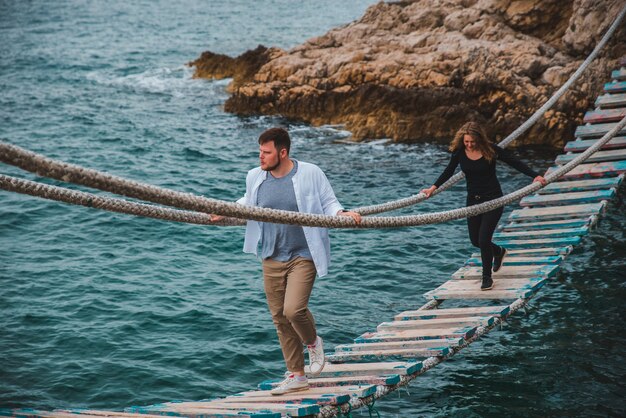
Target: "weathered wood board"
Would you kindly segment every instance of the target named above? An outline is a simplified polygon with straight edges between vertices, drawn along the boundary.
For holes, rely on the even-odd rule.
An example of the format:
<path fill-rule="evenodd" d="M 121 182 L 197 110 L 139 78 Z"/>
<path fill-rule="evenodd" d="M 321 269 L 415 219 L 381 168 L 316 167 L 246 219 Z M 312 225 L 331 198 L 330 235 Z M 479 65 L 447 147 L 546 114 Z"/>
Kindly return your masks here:
<path fill-rule="evenodd" d="M 570 193 L 571 192 L 580 192 L 596 190 L 602 190 L 619 187 L 624 178 L 624 174 L 614 177 L 588 179 L 580 180 L 560 181 L 548 184 L 547 186 L 537 191 L 538 194 Z"/>
<path fill-rule="evenodd" d="M 601 108 L 609 108 L 621 106 L 626 106 L 626 94 L 605 94 L 598 97 L 595 102 L 595 106 Z"/>
<path fill-rule="evenodd" d="M 450 351 L 450 347 L 435 347 L 431 348 L 409 349 L 397 349 L 379 350 L 352 352 L 338 352 L 325 356 L 328 362 L 338 364 L 352 362 L 376 362 L 403 359 L 408 359 L 415 360 L 435 356 L 446 356 Z"/>
<path fill-rule="evenodd" d="M 347 385 L 347 386 L 358 385 L 375 385 L 390 386 L 398 384 L 400 381 L 400 375 L 396 374 L 392 374 L 388 375 L 376 375 L 354 376 L 348 376 L 328 378 L 309 378 L 308 381 L 310 387 L 333 387 Z M 283 380 L 279 379 L 270 379 L 262 382 L 257 387 L 261 390 L 270 390 L 278 385 Z"/>
<path fill-rule="evenodd" d="M 596 152 L 584 161 L 587 163 L 613 161 L 626 160 L 626 149 L 622 148 L 620 149 L 602 150 Z M 561 154 L 556 157 L 555 162 L 558 165 L 564 165 L 572 160 L 580 154 Z"/>
<path fill-rule="evenodd" d="M 564 147 L 564 152 L 582 152 L 584 151 L 596 143 L 599 139 L 594 139 L 582 140 L 578 139 L 580 140 L 568 141 Z M 619 149 L 626 148 L 626 137 L 622 136 L 618 136 L 613 138 L 601 148 L 602 150 L 615 149 Z"/>
<path fill-rule="evenodd" d="M 585 164 L 580 164 L 561 177 L 562 180 L 606 177 L 614 177 L 624 173 L 626 173 L 626 161 L 614 161 L 612 162 L 593 163 Z M 559 168 L 557 167 L 551 167 L 546 171 L 546 175 L 550 174 Z"/>
<path fill-rule="evenodd" d="M 570 245 L 565 246 L 557 247 L 550 247 L 526 248 L 521 248 L 517 249 L 507 248 L 508 253 L 507 257 L 512 256 L 547 256 L 560 255 L 565 256 L 569 254 L 574 248 Z M 481 253 L 472 253 L 471 257 L 479 258 L 481 257 Z"/>
<path fill-rule="evenodd" d="M 532 222 L 510 222 L 499 226 L 497 230 L 500 232 L 506 232 L 523 231 L 538 230 L 563 229 L 578 228 L 587 226 L 591 226 L 594 222 L 594 215 L 590 215 L 583 218 L 575 218 L 560 220 L 555 220 Z"/>
<path fill-rule="evenodd" d="M 425 310 L 410 310 L 399 313 L 393 318 L 397 321 L 406 320 L 414 320 L 421 319 L 426 320 L 452 318 L 462 318 L 472 316 L 494 316 L 499 317 L 507 314 L 510 310 L 509 306 L 482 306 L 480 307 L 452 308 L 442 309 L 444 308 Z"/>
<path fill-rule="evenodd" d="M 573 205 L 549 207 L 535 208 L 526 208 L 513 210 L 509 216 L 509 220 L 514 221 L 531 220 L 542 221 L 554 219 L 559 219 L 578 218 L 586 216 L 599 214 L 605 208 L 605 202 L 598 202 L 600 203 L 579 204 Z"/>
<path fill-rule="evenodd" d="M 624 81 L 616 81 L 614 82 L 609 82 L 604 84 L 604 91 L 607 93 L 612 93 L 610 94 L 626 92 L 626 82 Z"/>
<path fill-rule="evenodd" d="M 520 249 L 556 246 L 578 245 L 581 241 L 581 237 L 577 236 L 575 237 L 564 237 L 548 238 L 520 240 L 510 240 L 497 238 L 493 240 L 497 245 L 502 246 L 508 249 Z"/>
<path fill-rule="evenodd" d="M 515 257 L 507 255 L 503 262 L 503 266 L 512 266 L 533 265 L 556 264 L 560 264 L 564 260 L 564 256 L 548 256 L 526 257 Z M 482 266 L 482 261 L 480 257 L 473 257 L 468 259 L 465 263 L 465 265 L 470 266 Z"/>
<path fill-rule="evenodd" d="M 576 128 L 575 133 L 575 137 L 580 138 L 600 138 L 616 126 L 619 123 L 602 123 L 590 125 L 580 125 Z M 616 136 L 622 136 L 626 134 L 626 128 L 623 128 L 618 132 Z"/>
<path fill-rule="evenodd" d="M 559 271 L 560 267 L 554 264 L 550 264 L 546 265 L 530 265 L 508 266 L 502 266 L 498 272 L 492 273 L 492 277 L 495 279 L 510 279 L 544 277 L 552 277 Z M 477 267 L 467 266 L 459 268 L 452 276 L 453 279 L 462 281 L 482 279 L 482 267 Z"/>
<path fill-rule="evenodd" d="M 472 316 L 474 317 L 456 318 L 450 318 L 426 320 L 416 319 L 418 320 L 406 320 L 386 322 L 381 323 L 377 327 L 378 332 L 397 330 L 416 329 L 443 328 L 477 326 L 489 324 L 496 318 L 492 316 Z"/>
<path fill-rule="evenodd" d="M 617 122 L 621 120 L 626 114 L 626 108 L 615 108 L 613 109 L 606 109 L 594 110 L 586 112 L 583 119 L 583 123 L 596 123 Z"/>
<path fill-rule="evenodd" d="M 571 192 L 556 194 L 540 194 L 525 196 L 520 202 L 520 206 L 524 207 L 533 206 L 543 206 L 566 205 L 598 202 L 604 200 L 612 199 L 617 191 L 612 187 L 611 189 L 576 192 Z"/>
<path fill-rule="evenodd" d="M 376 332 L 368 332 L 363 334 L 354 340 L 355 343 L 373 343 L 384 342 L 405 341 L 418 340 L 441 339 L 465 339 L 470 337 L 474 334 L 476 327 L 466 327 L 464 328 L 434 329 L 411 330 Z"/>
<path fill-rule="evenodd" d="M 589 229 L 586 225 L 582 227 L 572 228 L 546 229 L 532 230 L 507 231 L 494 233 L 493 237 L 499 239 L 536 239 L 560 237 L 582 236 L 587 235 Z"/>

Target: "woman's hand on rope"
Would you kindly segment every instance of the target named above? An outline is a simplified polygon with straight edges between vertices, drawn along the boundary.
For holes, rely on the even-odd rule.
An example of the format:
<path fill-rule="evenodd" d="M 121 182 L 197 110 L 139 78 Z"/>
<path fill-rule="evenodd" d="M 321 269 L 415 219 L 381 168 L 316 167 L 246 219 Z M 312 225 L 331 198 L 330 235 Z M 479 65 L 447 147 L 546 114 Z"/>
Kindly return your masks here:
<path fill-rule="evenodd" d="M 533 182 L 538 182 L 542 184 L 542 186 L 546 186 L 547 184 L 547 182 L 543 176 L 538 176 L 533 179 Z"/>
<path fill-rule="evenodd" d="M 353 218 L 357 225 L 361 223 L 361 216 L 359 213 L 350 211 L 341 210 L 336 214 L 339 216 L 348 216 Z"/>
<path fill-rule="evenodd" d="M 220 215 L 210 214 L 210 218 L 211 222 L 218 222 L 226 218 L 225 217 L 225 216 Z"/>
<path fill-rule="evenodd" d="M 438 187 L 434 185 L 429 188 L 425 189 L 424 189 L 420 192 L 423 193 L 429 199 L 432 194 L 437 188 Z"/>

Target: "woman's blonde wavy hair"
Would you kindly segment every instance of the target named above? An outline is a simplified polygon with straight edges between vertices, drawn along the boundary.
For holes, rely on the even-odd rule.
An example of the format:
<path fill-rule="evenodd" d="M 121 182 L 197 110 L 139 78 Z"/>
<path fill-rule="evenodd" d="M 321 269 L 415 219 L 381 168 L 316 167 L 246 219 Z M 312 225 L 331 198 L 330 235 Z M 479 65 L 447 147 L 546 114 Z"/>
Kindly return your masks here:
<path fill-rule="evenodd" d="M 450 145 L 449 150 L 453 152 L 464 148 L 464 144 L 463 140 L 465 135 L 470 135 L 476 142 L 476 146 L 483 156 L 488 162 L 492 162 L 496 156 L 496 153 L 484 130 L 483 126 L 475 122 L 467 122 L 456 133 Z"/>

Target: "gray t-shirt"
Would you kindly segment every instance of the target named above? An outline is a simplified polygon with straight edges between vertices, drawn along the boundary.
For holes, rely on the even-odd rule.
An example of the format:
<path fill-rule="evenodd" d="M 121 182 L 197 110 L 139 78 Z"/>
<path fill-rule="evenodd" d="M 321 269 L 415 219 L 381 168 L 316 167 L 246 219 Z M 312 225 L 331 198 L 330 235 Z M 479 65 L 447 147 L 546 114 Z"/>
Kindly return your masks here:
<path fill-rule="evenodd" d="M 285 262 L 300 257 L 312 259 L 303 230 L 301 226 L 269 223 L 261 222 L 261 259 L 270 258 L 274 260 Z M 269 171 L 267 177 L 259 187 L 257 197 L 257 206 L 292 211 L 298 211 L 297 203 L 292 179 L 297 171 L 297 161 L 293 160 L 294 167 L 286 176 L 279 178 L 274 178 Z"/>

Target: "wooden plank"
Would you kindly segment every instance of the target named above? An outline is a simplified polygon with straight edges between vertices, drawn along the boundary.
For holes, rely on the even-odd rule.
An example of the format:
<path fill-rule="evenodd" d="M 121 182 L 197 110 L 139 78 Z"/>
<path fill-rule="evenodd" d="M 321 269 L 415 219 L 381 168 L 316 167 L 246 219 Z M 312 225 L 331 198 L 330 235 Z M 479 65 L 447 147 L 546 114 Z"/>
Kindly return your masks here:
<path fill-rule="evenodd" d="M 536 239 L 560 237 L 582 236 L 587 235 L 589 229 L 587 225 L 582 227 L 574 228 L 547 229 L 520 231 L 497 232 L 493 234 L 493 238 L 500 239 Z"/>
<path fill-rule="evenodd" d="M 510 306 L 482 306 L 480 307 L 452 308 L 444 309 L 414 310 L 410 310 L 399 313 L 393 318 L 397 321 L 406 320 L 414 320 L 421 319 L 425 320 L 451 318 L 461 318 L 471 316 L 484 316 L 484 315 L 500 317 L 507 314 L 510 310 Z"/>
<path fill-rule="evenodd" d="M 422 362 L 370 362 L 366 363 L 326 364 L 319 377 L 329 377 L 352 376 L 379 374 L 389 374 L 410 375 L 419 371 L 422 367 Z"/>
<path fill-rule="evenodd" d="M 465 339 L 471 337 L 474 333 L 477 327 L 467 327 L 463 328 L 435 329 L 404 330 L 400 331 L 368 332 L 363 334 L 354 340 L 355 343 L 373 343 L 386 342 L 405 341 L 420 340 L 443 339 Z"/>
<path fill-rule="evenodd" d="M 548 256 L 526 257 L 513 257 L 506 255 L 508 256 L 504 259 L 503 266 L 511 266 L 532 265 L 555 264 L 560 264 L 564 260 L 564 256 Z M 465 263 L 465 265 L 470 266 L 482 266 L 482 261 L 480 257 L 474 257 L 468 259 Z"/>
<path fill-rule="evenodd" d="M 623 149 L 617 149 L 597 151 L 584 161 L 587 163 L 613 161 L 626 160 L 626 149 L 622 148 Z M 575 154 L 561 154 L 556 157 L 555 162 L 558 165 L 564 165 L 572 160 L 580 154 Z"/>
<path fill-rule="evenodd" d="M 496 239 L 494 241 L 498 246 L 503 246 L 508 249 L 523 249 L 540 247 L 561 246 L 567 246 L 569 245 L 574 246 L 579 244 L 582 237 L 576 236 L 574 237 L 566 237 L 546 238 L 538 239 L 518 240 Z"/>
<path fill-rule="evenodd" d="M 548 278 L 543 277 L 521 278 L 514 278 L 506 279 L 494 277 L 494 288 L 497 286 L 499 290 L 507 290 L 530 289 L 538 285 Z M 444 283 L 434 290 L 455 290 L 470 291 L 480 289 L 481 281 L 480 279 L 459 280 L 453 279 Z"/>
<path fill-rule="evenodd" d="M 607 94 L 601 95 L 596 99 L 595 103 L 595 107 L 604 108 L 608 108 L 626 106 L 626 94 L 622 93 L 623 94 Z"/>
<path fill-rule="evenodd" d="M 534 222 L 512 222 L 498 226 L 498 232 L 511 232 L 523 230 L 525 231 L 532 230 L 546 230 L 563 228 L 565 229 L 589 226 L 593 223 L 594 215 L 591 215 L 584 218 L 576 218 L 561 220 L 554 220 Z"/>
<path fill-rule="evenodd" d="M 567 142 L 564 148 L 564 152 L 582 152 L 584 151 L 596 143 L 599 139 L 593 139 L 583 140 L 580 139 L 576 140 Z M 601 148 L 602 150 L 626 148 L 626 137 L 622 136 L 618 136 L 613 138 Z"/>
<path fill-rule="evenodd" d="M 111 417 L 133 417 L 162 418 L 162 415 L 154 415 L 132 414 L 114 411 L 101 411 L 81 409 L 67 410 L 58 409 L 53 411 L 46 411 L 28 408 L 23 408 L 19 409 L 3 409 L 0 416 L 6 416 L 24 418 L 28 417 L 53 418 L 100 418 L 104 416 Z"/>
<path fill-rule="evenodd" d="M 493 279 L 514 279 L 523 278 L 521 279 L 540 277 L 551 277 L 555 275 L 560 268 L 558 265 L 551 264 L 549 265 L 538 265 L 503 266 L 499 271 L 492 274 Z M 453 274 L 452 277 L 455 281 L 463 281 L 481 279 L 482 277 L 482 268 L 478 267 L 466 266 L 467 267 L 462 267 Z"/>
<path fill-rule="evenodd" d="M 574 179 L 578 179 L 598 177 L 614 177 L 624 173 L 626 173 L 626 161 L 615 161 L 611 162 L 593 163 L 579 165 L 561 177 L 562 180 Z M 546 175 L 550 174 L 559 168 L 557 167 L 551 167 L 546 171 Z"/>
<path fill-rule="evenodd" d="M 452 280 L 445 283 L 436 289 L 424 294 L 427 299 L 443 300 L 450 299 L 510 299 L 527 298 L 533 295 L 536 291 L 542 287 L 546 280 L 545 278 L 537 279 L 500 279 L 494 278 L 494 284 L 493 289 L 486 291 L 480 291 L 481 280 Z"/>
<path fill-rule="evenodd" d="M 586 112 L 583 119 L 583 123 L 598 123 L 615 122 L 619 122 L 626 114 L 626 108 L 613 108 L 611 109 L 606 109 L 594 110 Z"/>
<path fill-rule="evenodd" d="M 616 177 L 600 178 L 581 180 L 560 181 L 548 184 L 547 186 L 537 191 L 538 194 L 547 194 L 562 193 L 579 192 L 595 190 L 600 190 L 614 188 L 618 188 L 624 178 L 623 174 Z"/>
<path fill-rule="evenodd" d="M 615 127 L 619 123 L 600 123 L 602 124 L 584 125 L 580 125 L 576 128 L 575 133 L 575 137 L 580 138 L 597 138 L 601 137 Z M 616 136 L 621 136 L 626 134 L 626 127 L 618 132 Z"/>
<path fill-rule="evenodd" d="M 559 255 L 565 257 L 570 254 L 573 250 L 573 245 L 566 245 L 564 246 L 545 247 L 525 248 L 507 248 L 508 256 L 506 257 L 527 256 L 548 256 Z M 481 257 L 480 253 L 476 253 L 471 256 Z"/>
<path fill-rule="evenodd" d="M 521 248 L 517 249 L 506 248 L 508 253 L 507 257 L 526 256 L 549 256 L 558 255 L 567 256 L 574 248 L 570 245 L 566 246 L 558 247 Z M 477 252 L 472 254 L 472 257 L 480 258 L 481 254 Z"/>
<path fill-rule="evenodd" d="M 233 397 L 258 398 L 271 397 L 286 400 L 291 394 L 302 398 L 306 398 L 311 395 L 346 395 L 357 398 L 362 398 L 370 396 L 376 392 L 376 385 L 368 385 L 348 385 L 328 387 L 309 387 L 309 389 L 295 393 L 277 396 L 272 395 L 270 390 L 259 390 L 242 392 L 232 396 Z"/>
<path fill-rule="evenodd" d="M 351 396 L 347 394 L 337 394 L 327 393 L 321 394 L 317 393 L 303 394 L 306 391 L 276 396 L 269 394 L 262 396 L 241 396 L 238 394 L 216 400 L 221 403 L 233 403 L 237 404 L 258 403 L 286 403 L 317 404 L 321 406 L 332 405 L 338 405 L 346 403 L 350 401 Z"/>
<path fill-rule="evenodd" d="M 530 195 L 523 198 L 520 202 L 520 206 L 524 207 L 531 206 L 542 206 L 565 205 L 599 202 L 599 201 L 612 199 L 616 193 L 616 189 L 607 189 L 605 190 L 599 190 L 579 192 L 572 192 L 556 194 L 548 194 Z"/>
<path fill-rule="evenodd" d="M 579 218 L 584 216 L 595 215 L 600 213 L 604 209 L 606 202 L 598 202 L 600 203 L 581 204 L 562 206 L 535 208 L 525 208 L 512 211 L 508 219 L 512 221 L 533 220 L 542 221 L 553 219 L 558 219 Z"/>
<path fill-rule="evenodd" d="M 614 82 L 609 82 L 604 84 L 604 91 L 607 93 L 612 93 L 610 94 L 626 92 L 626 82 L 624 81 L 616 81 Z"/>
<path fill-rule="evenodd" d="M 611 73 L 611 79 L 616 80 L 626 80 L 626 69 L 624 68 L 619 68 L 621 69 L 613 70 Z"/>
<path fill-rule="evenodd" d="M 308 381 L 310 387 L 334 387 L 344 385 L 352 386 L 353 385 L 367 385 L 390 386 L 397 385 L 400 381 L 400 375 L 396 374 L 392 374 L 388 375 L 379 375 L 357 376 L 349 376 L 330 378 L 310 378 Z M 270 390 L 278 385 L 283 379 L 272 379 L 261 382 L 257 387 L 262 390 Z"/>
<path fill-rule="evenodd" d="M 475 317 L 457 318 L 450 318 L 426 320 L 408 320 L 385 322 L 382 323 L 377 326 L 377 332 L 404 330 L 411 329 L 436 329 L 458 327 L 466 327 L 488 325 L 492 323 L 496 318 L 492 316 L 473 316 Z"/>
<path fill-rule="evenodd" d="M 347 344 L 338 345 L 335 348 L 336 353 L 343 352 L 367 352 L 377 350 L 401 350 L 433 348 L 444 347 L 456 347 L 463 343 L 463 339 L 459 338 L 457 339 L 438 339 L 426 340 L 404 341 L 397 341 L 373 343 Z"/>
<path fill-rule="evenodd" d="M 188 417 L 194 417 L 211 416 L 214 410 L 222 414 L 226 411 L 238 411 L 246 413 L 254 412 L 261 413 L 273 413 L 288 414 L 294 417 L 302 417 L 319 413 L 320 409 L 319 405 L 315 404 L 277 403 L 237 403 L 210 401 L 204 402 L 173 402 L 160 404 L 144 407 L 136 407 L 126 408 L 132 411 L 140 413 L 159 413 L 165 415 L 180 415 Z"/>
<path fill-rule="evenodd" d="M 368 362 L 396 360 L 399 359 L 413 360 L 435 356 L 445 356 L 449 354 L 451 348 L 445 347 L 435 347 L 431 348 L 411 349 L 400 349 L 378 350 L 355 352 L 338 352 L 326 356 L 326 360 L 334 364 L 338 364 L 352 362 Z"/>
<path fill-rule="evenodd" d="M 162 415 L 152 415 L 148 414 L 114 411 L 107 411 L 87 409 L 70 409 L 61 411 L 65 412 L 82 415 L 78 418 L 83 418 L 85 415 L 90 416 L 105 417 L 128 418 L 162 418 Z M 248 415 L 243 413 L 239 415 L 231 411 L 215 411 L 215 415 L 207 415 L 213 418 L 220 417 L 249 417 L 259 418 L 264 417 L 268 418 L 271 417 L 280 417 L 280 414 L 271 412 L 260 413 L 257 411 L 248 411 Z"/>

